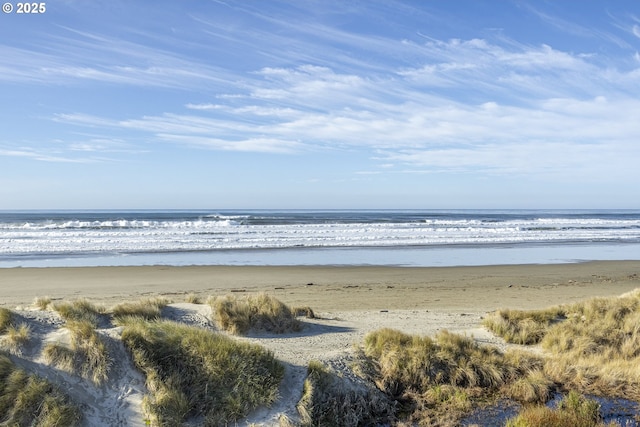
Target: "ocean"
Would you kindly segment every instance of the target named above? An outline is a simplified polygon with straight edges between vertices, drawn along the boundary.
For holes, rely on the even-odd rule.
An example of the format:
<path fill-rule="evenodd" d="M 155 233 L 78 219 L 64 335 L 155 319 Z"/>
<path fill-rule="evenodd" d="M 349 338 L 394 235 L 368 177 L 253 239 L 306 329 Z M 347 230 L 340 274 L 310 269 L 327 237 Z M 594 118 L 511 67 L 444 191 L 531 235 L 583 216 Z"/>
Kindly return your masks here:
<path fill-rule="evenodd" d="M 0 268 L 17 267 L 143 265 L 365 265 L 432 266 L 563 263 L 597 260 L 640 260 L 640 210 L 231 210 L 138 210 L 126 211 L 0 211 Z"/>

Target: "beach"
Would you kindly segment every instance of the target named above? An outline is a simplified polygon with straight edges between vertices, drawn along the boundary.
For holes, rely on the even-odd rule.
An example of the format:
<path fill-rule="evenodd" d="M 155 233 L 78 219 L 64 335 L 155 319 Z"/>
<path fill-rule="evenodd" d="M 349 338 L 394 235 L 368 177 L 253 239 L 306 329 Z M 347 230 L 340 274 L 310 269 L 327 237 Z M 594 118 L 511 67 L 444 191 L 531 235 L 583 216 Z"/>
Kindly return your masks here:
<path fill-rule="evenodd" d="M 181 267 L 159 266 L 47 268 L 18 268 L 0 269 L 1 305 L 9 308 L 31 304 L 36 297 L 48 296 L 53 300 L 83 298 L 106 304 L 115 303 L 151 295 L 162 295 L 177 301 L 184 301 L 184 296 L 191 293 L 201 296 L 220 295 L 237 292 L 266 292 L 293 306 L 309 306 L 318 311 L 348 311 L 410 309 L 463 311 L 488 311 L 500 308 L 533 309 L 561 303 L 568 303 L 593 297 L 619 295 L 640 286 L 640 261 L 599 261 L 566 264 L 451 267 L 313 266 L 203 266 Z"/>
<path fill-rule="evenodd" d="M 49 297 L 53 303 L 84 298 L 107 307 L 147 297 L 164 296 L 172 302 L 163 312 L 163 318 L 217 330 L 209 305 L 186 302 L 188 296 L 198 296 L 202 302 L 208 297 L 231 294 L 241 296 L 263 291 L 294 307 L 307 306 L 313 309 L 317 318 L 303 319 L 302 331 L 285 334 L 258 332 L 234 338 L 261 345 L 271 351 L 285 366 L 285 375 L 280 387 L 278 400 L 270 407 L 260 407 L 236 425 L 245 426 L 278 426 L 282 414 L 295 420 L 297 415 L 296 405 L 301 396 L 309 362 L 316 359 L 338 371 L 348 372 L 355 348 L 368 333 L 383 328 L 393 328 L 407 333 L 432 336 L 442 329 L 470 336 L 480 343 L 494 345 L 504 350 L 508 346 L 480 324 L 487 313 L 500 308 L 537 309 L 559 304 L 576 302 L 599 296 L 617 296 L 640 288 L 640 261 L 599 261 L 569 264 L 524 265 L 469 267 L 245 266 L 204 266 L 182 267 L 152 266 L 122 267 L 32 268 L 0 269 L 1 306 L 15 310 L 32 326 L 32 341 L 47 342 L 55 338 L 48 325 L 61 323 L 54 312 L 38 310 L 33 304 L 35 298 Z M 37 353 L 26 353 L 14 360 L 60 386 L 77 402 L 86 405 L 84 425 L 96 425 L 108 420 L 122 426 L 144 426 L 140 403 L 147 392 L 143 380 L 124 355 L 114 360 L 113 375 L 105 387 L 95 388 L 90 382 L 63 375 L 43 364 Z M 118 338 L 119 334 L 117 327 L 101 330 L 102 335 Z M 125 352 L 121 346 L 114 346 L 120 352 Z"/>

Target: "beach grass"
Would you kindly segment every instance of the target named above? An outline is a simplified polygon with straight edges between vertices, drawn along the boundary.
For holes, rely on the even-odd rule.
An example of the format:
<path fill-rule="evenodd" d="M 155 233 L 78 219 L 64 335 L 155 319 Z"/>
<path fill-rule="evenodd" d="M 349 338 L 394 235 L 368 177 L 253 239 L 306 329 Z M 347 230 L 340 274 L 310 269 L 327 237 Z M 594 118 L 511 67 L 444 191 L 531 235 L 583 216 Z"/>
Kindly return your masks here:
<path fill-rule="evenodd" d="M 640 289 L 618 297 L 602 298 L 593 298 L 579 303 L 564 305 L 541 311 L 514 311 L 507 317 L 513 321 L 514 328 L 501 328 L 500 323 L 505 316 L 502 311 L 487 318 L 485 325 L 508 342 L 521 342 L 513 336 L 519 336 L 518 325 L 529 323 L 537 323 L 536 339 L 524 343 L 538 343 L 546 352 L 544 373 L 552 381 L 562 385 L 567 389 L 575 389 L 581 392 L 613 397 L 620 397 L 640 401 Z"/>
<path fill-rule="evenodd" d="M 83 298 L 72 301 L 53 304 L 53 309 L 66 321 L 90 322 L 95 326 L 97 326 L 100 315 L 104 315 L 107 310 L 103 307 L 95 304 Z"/>
<path fill-rule="evenodd" d="M 507 421 L 506 427 L 564 427 L 568 426 L 587 427 L 605 427 L 600 412 L 600 405 L 595 400 L 589 399 L 574 391 L 571 391 L 559 402 L 556 408 L 552 408 L 542 405 L 538 405 L 526 407 L 515 417 Z M 619 426 L 619 424 L 612 422 L 609 426 Z"/>
<path fill-rule="evenodd" d="M 167 306 L 170 302 L 167 298 L 161 297 L 156 297 L 152 298 L 145 298 L 137 301 L 118 304 L 111 309 L 112 316 L 117 324 L 123 324 L 130 320 L 142 319 L 149 320 L 156 320 L 161 318 L 162 309 Z"/>
<path fill-rule="evenodd" d="M 6 308 L 0 307 L 0 333 L 4 333 L 8 327 L 12 324 L 13 316 L 11 310 L 10 310 Z"/>
<path fill-rule="evenodd" d="M 441 425 L 453 425 L 474 406 L 487 403 L 506 393 L 515 399 L 527 401 L 543 400 L 550 392 L 552 382 L 542 382 L 538 385 L 535 369 L 542 368 L 542 361 L 535 355 L 521 351 L 508 351 L 504 353 L 492 346 L 481 346 L 473 338 L 443 331 L 432 337 L 410 335 L 393 329 L 382 329 L 369 334 L 364 338 L 363 352 L 364 356 L 362 372 L 369 372 L 368 378 L 381 390 L 401 405 L 399 413 L 410 422 L 426 425 L 437 423 Z M 534 389 L 534 398 L 527 392 L 508 389 L 517 381 L 528 381 Z"/>
<path fill-rule="evenodd" d="M 31 328 L 27 323 L 22 323 L 18 325 L 11 325 L 6 328 L 2 341 L 3 346 L 9 353 L 18 355 L 22 353 L 22 348 L 28 343 L 31 337 Z"/>
<path fill-rule="evenodd" d="M 368 387 L 347 382 L 320 362 L 312 360 L 308 365 L 307 376 L 303 385 L 303 394 L 297 405 L 297 409 L 300 416 L 300 427 L 333 426 L 352 426 L 387 425 L 395 421 L 395 406 L 394 402 L 374 387 Z"/>
<path fill-rule="evenodd" d="M 233 334 L 240 335 L 245 334 L 250 330 L 283 333 L 301 330 L 301 324 L 293 310 L 277 299 L 264 293 L 240 297 L 229 295 L 211 298 L 209 302 L 214 316 L 214 320 L 221 329 Z"/>
<path fill-rule="evenodd" d="M 284 368 L 269 351 L 259 346 L 238 341 L 218 333 L 169 321 L 149 321 L 140 318 L 127 322 L 122 333 L 122 342 L 131 351 L 135 365 L 145 374 L 148 388 L 151 394 L 144 403 L 151 419 L 156 425 L 165 426 L 179 425 L 189 418 L 200 419 L 200 425 L 218 426 L 227 425 L 247 415 L 249 411 L 260 405 L 268 405 L 274 402 L 278 395 L 278 387 L 284 373 Z"/>
<path fill-rule="evenodd" d="M 52 300 L 49 296 L 45 296 L 43 297 L 36 297 L 34 300 L 34 306 L 40 310 L 44 311 L 45 309 L 46 311 L 52 302 Z"/>
<path fill-rule="evenodd" d="M 67 321 L 65 326 L 68 330 L 70 335 L 70 341 L 68 345 L 60 342 L 50 342 L 43 348 L 43 357 L 50 364 L 70 373 L 79 375 L 92 381 L 96 384 L 101 384 L 107 380 L 112 362 L 106 343 L 96 330 L 91 320 L 86 320 Z"/>
<path fill-rule="evenodd" d="M 7 356 L 0 354 L 0 424 L 10 426 L 59 427 L 70 427 L 78 425 L 81 418 L 81 413 L 60 390 L 45 380 L 28 374 L 23 370 L 16 367 Z"/>
<path fill-rule="evenodd" d="M 196 294 L 194 293 L 190 293 L 185 296 L 185 302 L 193 304 L 202 304 L 203 302 L 202 298 Z"/>

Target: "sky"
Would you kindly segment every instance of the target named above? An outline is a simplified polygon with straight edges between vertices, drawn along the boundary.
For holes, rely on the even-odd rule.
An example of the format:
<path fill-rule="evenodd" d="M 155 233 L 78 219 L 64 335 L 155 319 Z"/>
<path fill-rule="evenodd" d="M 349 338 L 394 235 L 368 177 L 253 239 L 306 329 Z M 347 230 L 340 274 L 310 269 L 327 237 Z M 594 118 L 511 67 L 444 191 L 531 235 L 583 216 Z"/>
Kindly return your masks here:
<path fill-rule="evenodd" d="M 0 209 L 462 209 L 520 208 L 569 209 L 640 209 L 640 4 L 635 0 L 546 1 L 474 0 L 438 1 L 338 0 L 180 0 L 48 0 L 39 14 L 17 14 L 17 2 L 10 1 L 13 10 L 0 16 Z"/>

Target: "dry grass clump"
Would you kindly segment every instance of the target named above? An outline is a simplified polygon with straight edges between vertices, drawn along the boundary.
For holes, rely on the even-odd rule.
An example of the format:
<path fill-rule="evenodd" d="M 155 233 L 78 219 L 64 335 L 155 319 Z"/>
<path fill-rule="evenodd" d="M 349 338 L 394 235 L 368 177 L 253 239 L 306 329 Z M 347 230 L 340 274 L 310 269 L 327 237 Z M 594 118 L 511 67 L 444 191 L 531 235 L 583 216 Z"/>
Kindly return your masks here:
<path fill-rule="evenodd" d="M 13 354 L 20 354 L 23 346 L 29 341 L 31 333 L 31 329 L 28 324 L 22 323 L 16 326 L 13 314 L 10 309 L 0 308 L 0 334 L 3 334 L 1 341 L 1 344 L 3 348 Z"/>
<path fill-rule="evenodd" d="M 239 298 L 232 295 L 213 298 L 209 301 L 217 324 L 220 328 L 233 334 L 245 334 L 249 329 L 260 330 L 278 333 L 283 333 L 300 330 L 301 324 L 292 310 L 286 305 L 275 298 L 263 293 Z"/>
<path fill-rule="evenodd" d="M 309 319 L 313 319 L 317 318 L 312 308 L 308 306 L 303 306 L 299 307 L 293 307 L 292 311 L 296 317 L 300 317 L 301 316 L 305 317 Z"/>
<path fill-rule="evenodd" d="M 31 336 L 31 329 L 29 325 L 22 322 L 21 324 L 16 326 L 12 325 L 8 326 L 5 330 L 6 334 L 2 337 L 2 344 L 4 348 L 12 354 L 21 354 L 23 346 L 27 344 Z"/>
<path fill-rule="evenodd" d="M 0 308 L 0 333 L 4 333 L 8 327 L 12 324 L 12 314 L 11 310 L 1 307 Z"/>
<path fill-rule="evenodd" d="M 259 346 L 234 340 L 228 337 L 204 329 L 167 321 L 148 322 L 140 318 L 127 322 L 122 333 L 122 342 L 131 351 L 135 365 L 146 375 L 148 388 L 152 394 L 144 402 L 154 425 L 165 426 L 181 425 L 185 420 L 191 418 L 199 420 L 199 425 L 216 426 L 227 425 L 244 416 L 257 406 L 270 404 L 276 400 L 279 385 L 284 373 L 284 368 L 269 351 Z"/>
<path fill-rule="evenodd" d="M 44 297 L 36 297 L 34 300 L 34 305 L 40 310 L 47 310 L 52 301 L 50 297 L 46 296 Z"/>
<path fill-rule="evenodd" d="M 46 381 L 33 375 L 29 375 L 24 371 L 15 367 L 6 355 L 0 355 L 0 424 L 10 426 L 59 427 L 77 426 L 82 416 L 78 409 L 55 387 Z"/>
<path fill-rule="evenodd" d="M 203 302 L 201 297 L 193 293 L 188 293 L 185 298 L 185 302 L 193 304 L 202 304 Z"/>
<path fill-rule="evenodd" d="M 95 325 L 89 319 L 79 321 L 67 321 L 65 327 L 70 331 L 70 341 L 68 346 L 58 342 L 53 342 L 46 345 L 43 350 L 43 356 L 47 362 L 60 369 L 83 377 L 91 380 L 97 384 L 102 384 L 108 377 L 111 361 L 107 346 L 95 329 Z"/>
<path fill-rule="evenodd" d="M 395 420 L 395 406 L 391 400 L 375 388 L 350 383 L 332 372 L 321 363 L 313 360 L 308 366 L 308 372 L 303 387 L 303 394 L 297 406 L 300 417 L 300 427 L 331 426 L 354 426 L 387 425 Z"/>
<path fill-rule="evenodd" d="M 526 345 L 535 344 L 540 342 L 551 325 L 565 318 L 565 311 L 560 307 L 553 307 L 545 310 L 528 311 L 508 310 L 499 310 L 490 314 L 483 320 L 483 324 L 491 331 L 504 339 L 510 343 Z"/>
<path fill-rule="evenodd" d="M 363 369 L 381 390 L 404 405 L 403 410 L 409 413 L 408 417 L 411 421 L 427 425 L 445 419 L 452 424 L 476 403 L 490 398 L 516 381 L 527 377 L 533 371 L 542 367 L 541 359 L 523 352 L 510 352 L 503 354 L 496 347 L 480 346 L 471 338 L 443 331 L 433 338 L 410 335 L 391 329 L 383 329 L 369 334 L 364 339 L 364 354 L 370 367 Z M 522 397 L 514 390 L 510 393 L 516 398 Z M 546 393 L 550 392 L 551 383 L 545 383 L 548 387 Z M 545 395 L 541 389 L 538 394 Z"/>
<path fill-rule="evenodd" d="M 594 298 L 583 302 L 543 311 L 544 316 L 538 311 L 522 311 L 511 313 L 509 319 L 520 319 L 519 322 L 534 322 L 542 325 L 539 342 L 549 355 L 544 367 L 544 373 L 551 380 L 568 388 L 576 389 L 584 393 L 626 398 L 640 401 L 640 289 L 620 297 L 604 298 Z M 549 318 L 554 311 L 562 314 L 548 323 L 539 320 L 544 317 Z M 495 332 L 508 339 L 509 335 L 497 327 L 488 326 Z M 488 323 L 495 325 L 500 322 L 492 320 Z"/>
<path fill-rule="evenodd" d="M 96 305 L 85 299 L 79 299 L 74 301 L 57 303 L 53 305 L 53 309 L 66 321 L 81 321 L 79 322 L 87 321 L 97 326 L 100 315 L 104 314 L 106 311 L 104 307 Z"/>
<path fill-rule="evenodd" d="M 155 320 L 160 319 L 162 308 L 166 307 L 170 302 L 169 300 L 163 297 L 157 297 L 153 298 L 147 298 L 134 302 L 121 303 L 112 308 L 111 311 L 115 321 L 119 324 L 123 324 L 130 320 L 137 318 L 141 318 L 147 320 Z"/>
<path fill-rule="evenodd" d="M 506 427 L 564 427 L 568 426 L 583 427 L 593 427 L 606 426 L 601 422 L 600 406 L 596 401 L 585 398 L 577 392 L 572 391 L 561 400 L 555 409 L 544 406 L 529 406 L 519 413 L 518 416 L 507 421 Z M 609 426 L 616 426 L 617 424 L 612 422 Z"/>

